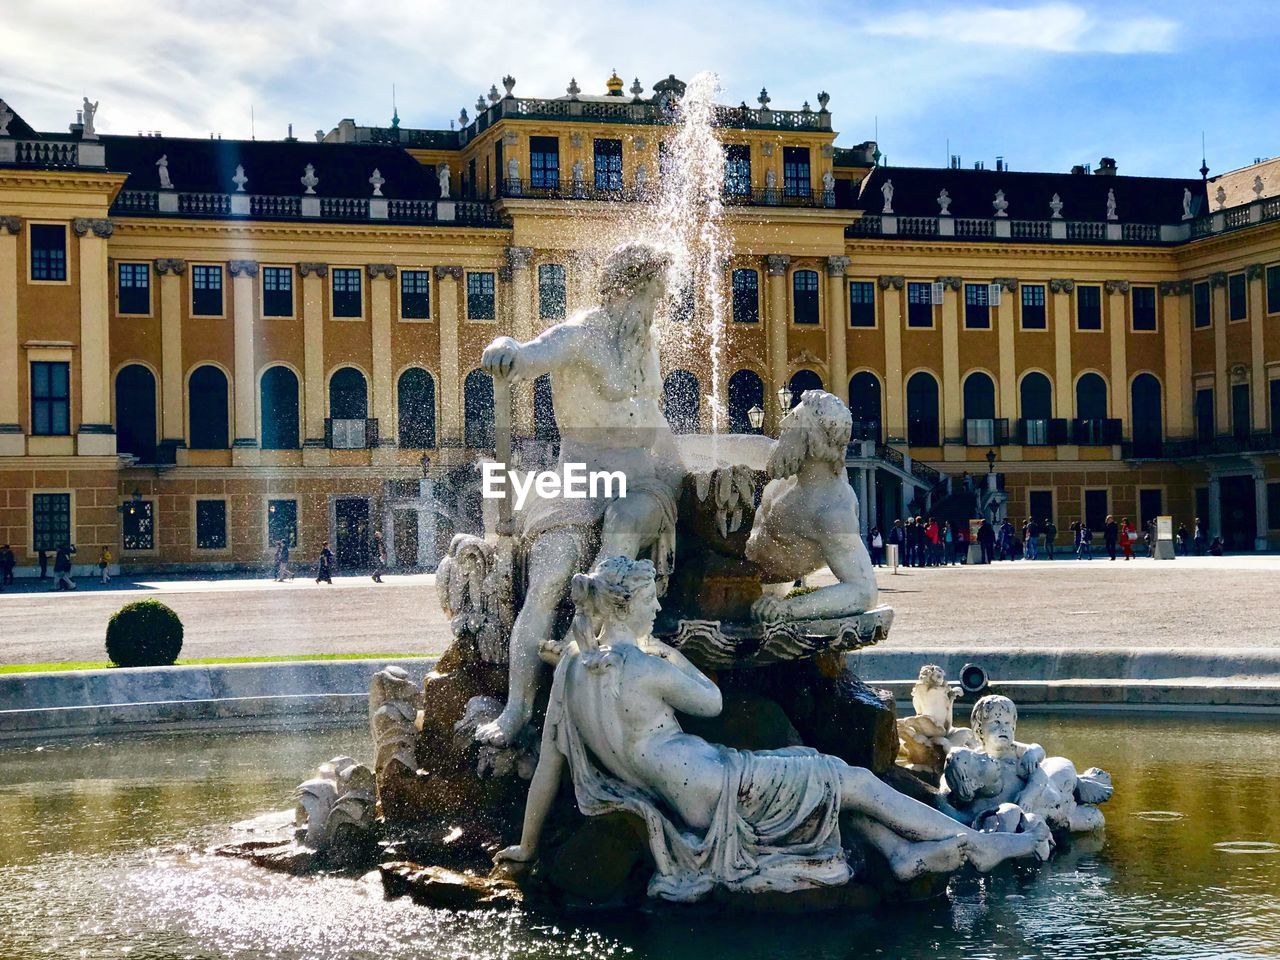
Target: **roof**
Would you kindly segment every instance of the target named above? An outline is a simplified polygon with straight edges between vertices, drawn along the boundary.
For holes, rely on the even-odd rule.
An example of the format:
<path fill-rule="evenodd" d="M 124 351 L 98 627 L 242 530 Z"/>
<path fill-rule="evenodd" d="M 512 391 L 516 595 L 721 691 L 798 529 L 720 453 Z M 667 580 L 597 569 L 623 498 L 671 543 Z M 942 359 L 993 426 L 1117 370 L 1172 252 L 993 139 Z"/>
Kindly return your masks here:
<path fill-rule="evenodd" d="M 1224 187 L 1225 199 L 1224 207 L 1234 207 L 1252 202 L 1257 196 L 1254 191 L 1255 177 L 1262 179 L 1262 188 L 1261 197 L 1266 198 L 1280 195 L 1280 158 L 1270 158 L 1233 171 L 1230 171 L 1209 179 L 1209 193 L 1216 208 L 1216 191 L 1219 186 Z"/>
<path fill-rule="evenodd" d="M 24 120 L 8 102 L 0 98 L 0 104 L 12 115 L 7 125 L 8 136 L 17 139 L 35 139 L 42 136 Z"/>
<path fill-rule="evenodd" d="M 893 181 L 892 210 L 899 216 L 937 217 L 939 213 L 937 198 L 944 187 L 951 198 L 950 214 L 963 218 L 992 218 L 995 193 L 1003 189 L 1010 219 L 1050 219 L 1050 202 L 1055 192 L 1063 203 L 1062 218 L 1068 220 L 1104 220 L 1107 212 L 1108 191 L 1114 191 L 1119 221 L 1138 223 L 1176 223 L 1182 220 L 1183 189 L 1190 189 L 1193 197 L 1192 213 L 1205 213 L 1206 203 L 1204 183 L 1198 178 L 1168 178 L 1038 172 L 1018 172 L 956 168 L 877 167 L 863 180 L 856 206 L 874 215 L 883 211 L 883 183 Z"/>
<path fill-rule="evenodd" d="M 264 195 L 302 195 L 306 190 L 299 181 L 310 163 L 318 180 L 314 190 L 317 196 L 359 198 L 371 196 L 374 190 L 368 181 L 376 167 L 384 181 L 382 195 L 396 199 L 436 199 L 439 193 L 438 178 L 400 147 L 296 141 L 258 141 L 102 135 L 108 170 L 129 173 L 123 190 L 158 190 L 160 182 L 156 162 L 166 155 L 170 180 L 177 191 L 188 193 L 230 193 L 236 190 L 233 180 L 237 165 L 243 165 L 246 178 L 245 193 Z"/>

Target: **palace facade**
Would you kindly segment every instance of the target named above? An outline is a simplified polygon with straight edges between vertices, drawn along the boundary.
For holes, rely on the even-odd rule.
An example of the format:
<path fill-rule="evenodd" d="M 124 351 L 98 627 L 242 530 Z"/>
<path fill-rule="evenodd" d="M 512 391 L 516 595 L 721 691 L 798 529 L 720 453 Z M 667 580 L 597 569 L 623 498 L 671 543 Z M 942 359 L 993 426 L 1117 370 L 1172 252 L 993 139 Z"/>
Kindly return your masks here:
<path fill-rule="evenodd" d="M 36 131 L 0 102 L 0 541 L 13 545 L 22 575 L 34 572 L 38 550 L 75 542 L 83 564 L 108 545 L 125 569 L 234 567 L 263 563 L 281 537 L 308 558 L 328 539 L 348 567 L 366 562 L 373 529 L 382 529 L 396 563 L 430 566 L 469 510 L 475 460 L 493 449 L 493 385 L 478 366 L 482 348 L 499 333 L 526 339 L 592 300 L 601 236 L 661 178 L 673 104 L 685 87 L 672 76 L 646 91 L 612 76 L 604 92 L 535 100 L 492 89 L 452 131 L 361 126 L 347 119 L 312 142 L 97 135 L 91 117 L 62 134 Z M 1280 547 L 1280 160 L 1213 177 L 1174 179 L 1120 176 L 1113 160 L 1063 173 L 884 166 L 875 142 L 837 148 L 826 93 L 798 110 L 773 110 L 763 90 L 758 105 L 720 109 L 731 254 L 723 276 L 731 314 L 720 372 L 731 431 L 750 431 L 754 406 L 773 430 L 784 396 L 820 385 L 849 400 L 856 426 L 847 462 L 870 524 L 922 509 L 959 519 L 990 510 L 1099 525 L 1108 512 L 1142 523 L 1166 512 L 1189 526 L 1198 515 L 1235 550 Z M 666 369 L 666 413 L 678 431 L 706 429 L 711 362 L 696 351 Z M 528 462 L 549 455 L 556 441 L 545 382 L 517 391 L 513 427 Z"/>

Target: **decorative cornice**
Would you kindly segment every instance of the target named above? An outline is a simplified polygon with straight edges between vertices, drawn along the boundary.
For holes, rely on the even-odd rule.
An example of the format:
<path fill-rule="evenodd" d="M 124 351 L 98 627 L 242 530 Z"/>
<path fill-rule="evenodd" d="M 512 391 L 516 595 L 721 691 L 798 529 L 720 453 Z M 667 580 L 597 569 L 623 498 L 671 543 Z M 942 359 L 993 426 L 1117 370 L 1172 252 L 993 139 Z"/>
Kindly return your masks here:
<path fill-rule="evenodd" d="M 507 266 L 513 270 L 521 270 L 526 269 L 530 266 L 534 252 L 533 247 L 516 246 L 508 246 L 506 250 Z"/>
<path fill-rule="evenodd" d="M 770 254 L 765 256 L 767 274 L 771 276 L 784 276 L 790 263 L 790 256 L 783 254 Z"/>
<path fill-rule="evenodd" d="M 1223 271 L 1217 271 L 1209 275 L 1209 282 L 1212 288 L 1226 287 L 1227 283 L 1227 274 Z"/>
<path fill-rule="evenodd" d="M 956 276 L 938 276 L 936 282 L 943 284 L 944 289 L 949 289 L 953 291 L 961 291 L 963 284 L 963 278 Z"/>
<path fill-rule="evenodd" d="M 184 274 L 187 268 L 187 260 L 179 258 L 158 258 L 154 260 L 154 268 L 157 274 L 163 276 L 167 274 L 171 271 L 175 275 L 180 275 Z"/>
<path fill-rule="evenodd" d="M 21 231 L 22 225 L 22 221 L 20 217 L 12 215 L 0 216 L 0 227 L 12 235 L 16 235 Z"/>
<path fill-rule="evenodd" d="M 442 279 L 449 277 L 460 282 L 463 278 L 464 270 L 463 266 L 449 266 L 439 265 L 435 267 L 435 275 L 437 279 Z"/>
<path fill-rule="evenodd" d="M 366 265 L 366 270 L 367 274 L 370 279 L 375 279 L 382 276 L 389 280 L 395 279 L 397 267 L 393 264 L 385 263 L 371 263 Z"/>
<path fill-rule="evenodd" d="M 1019 280 L 1014 277 L 995 277 L 992 281 L 993 284 L 1000 286 L 1003 290 L 1011 293 L 1017 291 L 1019 284 Z"/>
<path fill-rule="evenodd" d="M 827 275 L 830 277 L 841 277 L 845 276 L 846 271 L 852 260 L 847 256 L 839 255 L 841 256 L 828 256 L 826 262 Z"/>
<path fill-rule="evenodd" d="M 1074 290 L 1074 279 L 1057 278 L 1055 279 L 1050 279 L 1049 284 L 1051 292 L 1055 294 L 1070 293 Z"/>
<path fill-rule="evenodd" d="M 111 237 L 114 231 L 114 224 L 108 219 L 74 218 L 71 223 L 73 231 L 78 237 L 85 237 L 91 230 L 96 238 L 106 239 Z"/>
<path fill-rule="evenodd" d="M 319 278 L 327 277 L 329 268 L 328 263 L 322 262 L 299 262 L 297 266 L 300 274 L 304 279 L 312 273 Z"/>
<path fill-rule="evenodd" d="M 1260 263 L 1251 263 L 1246 266 L 1245 274 L 1247 280 L 1251 281 L 1261 279 L 1264 273 L 1264 266 Z"/>
<path fill-rule="evenodd" d="M 233 278 L 242 276 L 255 277 L 258 275 L 259 265 L 256 260 L 238 259 L 228 261 L 228 270 Z"/>
<path fill-rule="evenodd" d="M 878 285 L 880 290 L 887 290 L 891 287 L 896 290 L 902 290 L 905 285 L 905 277 L 900 275 L 880 275 L 877 280 Z"/>
<path fill-rule="evenodd" d="M 1110 295 L 1125 294 L 1129 292 L 1130 286 L 1130 282 L 1126 280 L 1104 280 L 1104 286 L 1105 292 Z"/>

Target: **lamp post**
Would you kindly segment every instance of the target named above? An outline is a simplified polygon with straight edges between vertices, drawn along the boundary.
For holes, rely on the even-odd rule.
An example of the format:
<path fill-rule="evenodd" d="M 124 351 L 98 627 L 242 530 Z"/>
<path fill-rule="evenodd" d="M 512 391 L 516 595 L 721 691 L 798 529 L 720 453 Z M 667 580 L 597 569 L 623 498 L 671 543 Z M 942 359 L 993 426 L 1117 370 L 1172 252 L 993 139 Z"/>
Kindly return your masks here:
<path fill-rule="evenodd" d="M 793 393 L 785 383 L 778 390 L 776 394 L 779 406 L 780 416 L 783 416 L 791 409 L 793 397 Z"/>
<path fill-rule="evenodd" d="M 989 466 L 989 474 L 994 473 L 994 464 L 997 458 L 997 455 L 993 449 L 989 449 L 985 457 Z"/>
<path fill-rule="evenodd" d="M 747 412 L 747 416 L 752 429 L 758 432 L 762 429 L 764 420 L 765 412 L 758 404 L 752 406 Z"/>

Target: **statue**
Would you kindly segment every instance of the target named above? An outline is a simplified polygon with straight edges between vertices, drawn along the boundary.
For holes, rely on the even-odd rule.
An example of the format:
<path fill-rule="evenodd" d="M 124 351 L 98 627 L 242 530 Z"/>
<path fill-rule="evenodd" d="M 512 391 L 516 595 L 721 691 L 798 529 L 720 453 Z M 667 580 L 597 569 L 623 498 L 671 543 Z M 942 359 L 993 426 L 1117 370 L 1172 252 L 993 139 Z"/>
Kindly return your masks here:
<path fill-rule="evenodd" d="M 1253 181 L 1252 190 L 1256 201 L 1257 200 L 1261 199 L 1265 188 L 1264 182 L 1261 176 L 1256 174 Z"/>
<path fill-rule="evenodd" d="M 380 780 L 389 764 L 395 762 L 403 768 L 401 772 L 413 775 L 417 768 L 413 745 L 417 736 L 417 713 L 422 704 L 422 687 L 412 682 L 404 668 L 389 666 L 376 673 L 371 683 L 369 699 L 369 715 L 371 734 L 376 747 L 375 772 Z"/>
<path fill-rule="evenodd" d="M 439 199 L 450 199 L 450 187 L 451 171 L 449 165 L 442 161 L 437 167 L 437 177 L 439 189 Z"/>
<path fill-rule="evenodd" d="M 1051 219 L 1062 219 L 1062 210 L 1064 206 L 1059 194 L 1055 192 L 1052 197 L 1050 202 L 1051 214 Z"/>
<path fill-rule="evenodd" d="M 893 184 L 891 179 L 886 179 L 881 188 L 881 192 L 884 200 L 882 214 L 890 215 L 894 213 L 892 206 L 892 200 L 894 192 Z"/>
<path fill-rule="evenodd" d="M 576 159 L 572 166 L 572 178 L 575 185 L 583 184 L 584 180 L 584 167 L 581 159 Z"/>
<path fill-rule="evenodd" d="M 769 456 L 767 470 L 771 479 L 763 491 L 746 549 L 747 558 L 760 566 L 766 594 L 753 604 L 753 613 L 759 620 L 806 619 L 835 619 L 866 611 L 875 606 L 877 596 L 876 577 L 860 532 L 858 498 L 845 476 L 844 458 L 852 427 L 851 412 L 836 396 L 821 390 L 809 390 L 781 422 L 779 438 Z M 794 582 L 825 566 L 829 567 L 839 582 L 793 598 L 784 598 Z"/>
<path fill-rule="evenodd" d="M 1113 221 L 1118 219 L 1116 199 L 1113 189 L 1109 189 L 1107 194 L 1106 211 L 1106 219 Z"/>
<path fill-rule="evenodd" d="M 647 188 L 647 167 L 642 163 L 637 166 L 634 177 L 635 189 L 637 193 L 643 194 Z"/>
<path fill-rule="evenodd" d="M 495 377 L 530 381 L 548 374 L 561 438 L 559 464 L 584 464 L 586 471 L 622 472 L 626 479 L 625 498 L 537 499 L 523 510 L 521 536 L 526 553 L 527 589 L 510 637 L 508 702 L 500 718 L 477 729 L 477 739 L 496 746 L 508 746 L 530 718 L 537 679 L 539 642 L 550 637 L 556 610 L 566 593 L 571 576 L 602 556 L 651 554 L 662 577 L 669 573 L 674 546 L 676 502 L 684 469 L 661 408 L 662 382 L 653 327 L 655 312 L 665 294 L 669 255 L 648 244 L 635 241 L 616 248 L 605 260 L 601 285 L 602 305 L 571 317 L 523 345 L 508 336 L 495 339 L 483 352 L 481 367 Z"/>
<path fill-rule="evenodd" d="M 245 186 L 248 182 L 248 178 L 245 173 L 243 165 L 237 164 L 235 172 L 232 181 L 236 187 L 236 192 L 241 193 L 245 192 Z"/>
<path fill-rule="evenodd" d="M 8 125 L 14 118 L 15 114 L 11 111 L 3 100 L 0 100 L 0 136 L 9 136 Z"/>
<path fill-rule="evenodd" d="M 1221 184 L 1217 188 L 1215 195 L 1215 199 L 1218 205 L 1218 209 L 1221 210 L 1225 208 L 1227 198 L 1225 189 Z"/>
<path fill-rule="evenodd" d="M 1005 192 L 1001 189 L 996 192 L 993 202 L 994 216 L 999 217 L 1007 217 L 1007 209 L 1009 204 L 1005 197 Z"/>
<path fill-rule="evenodd" d="M 319 184 L 319 179 L 315 174 L 313 165 L 309 163 L 305 165 L 304 174 L 300 179 L 301 184 L 305 187 L 305 193 L 309 195 L 315 194 L 315 187 Z"/>
<path fill-rule="evenodd" d="M 161 156 L 156 163 L 158 170 L 160 189 L 173 189 L 168 168 L 167 154 Z"/>
<path fill-rule="evenodd" d="M 943 188 L 937 198 L 937 202 L 940 208 L 939 213 L 940 216 L 951 216 L 949 208 L 952 200 L 947 190 Z"/>
<path fill-rule="evenodd" d="M 97 139 L 95 127 L 95 120 L 99 105 L 99 101 L 90 102 L 88 98 L 84 96 L 82 108 L 82 139 L 90 140 Z"/>
<path fill-rule="evenodd" d="M 314 850 L 324 852 L 333 847 L 366 840 L 376 828 L 376 784 L 373 772 L 350 757 L 340 755 L 319 766 L 316 776 L 299 785 L 295 792 L 296 807 L 295 820 L 298 842 Z"/>
<path fill-rule="evenodd" d="M 503 556 L 505 544 L 494 545 L 479 537 L 467 534 L 456 534 L 451 542 L 447 556 L 440 561 L 437 571 L 437 594 L 443 610 L 450 619 L 454 636 L 471 636 L 482 660 L 489 663 L 507 663 L 506 643 L 515 617 L 509 557 Z"/>
<path fill-rule="evenodd" d="M 766 171 L 765 183 L 766 181 L 766 189 L 769 191 L 776 191 L 777 183 L 777 178 L 776 171 L 771 168 Z"/>
<path fill-rule="evenodd" d="M 954 726 L 953 713 L 954 702 L 960 695 L 959 688 L 947 686 L 943 670 L 935 665 L 924 665 L 910 694 L 916 715 L 898 720 L 899 750 L 897 762 L 911 769 L 929 774 L 935 781 L 942 776 L 946 758 L 953 749 L 960 747 L 977 748 L 977 742 L 968 728 Z"/>
<path fill-rule="evenodd" d="M 1182 202 L 1182 220 L 1188 220 L 1193 218 L 1193 214 L 1191 209 L 1192 203 L 1192 193 L 1189 188 L 1184 188 Z"/>
<path fill-rule="evenodd" d="M 372 196 L 377 197 L 382 197 L 382 186 L 386 183 L 386 179 L 381 175 L 379 169 L 375 167 L 368 181 L 373 188 Z"/>
<path fill-rule="evenodd" d="M 831 170 L 827 169 L 822 176 L 822 182 L 824 194 L 834 196 L 835 184 L 835 178 Z"/>
<path fill-rule="evenodd" d="M 1047 843 L 1048 827 L 1031 816 L 1023 833 L 977 833 L 893 789 L 867 770 L 804 746 L 749 752 L 717 745 L 682 731 L 676 713 L 712 718 L 722 711 L 721 690 L 677 651 L 651 637 L 659 605 L 653 564 L 612 555 L 573 579 L 573 639 L 557 663 L 537 767 L 529 791 L 520 843 L 496 854 L 498 864 L 525 864 L 536 858 L 541 832 L 567 764 L 579 810 L 588 817 L 624 810 L 643 818 L 656 870 L 648 888 L 649 896 L 683 902 L 699 900 L 717 887 L 750 892 L 787 891 L 846 884 L 853 875 L 841 845 L 841 814 L 851 815 L 852 829 L 884 855 L 898 880 L 954 871 L 967 862 L 984 871 L 1007 859 L 1032 856 Z"/>

